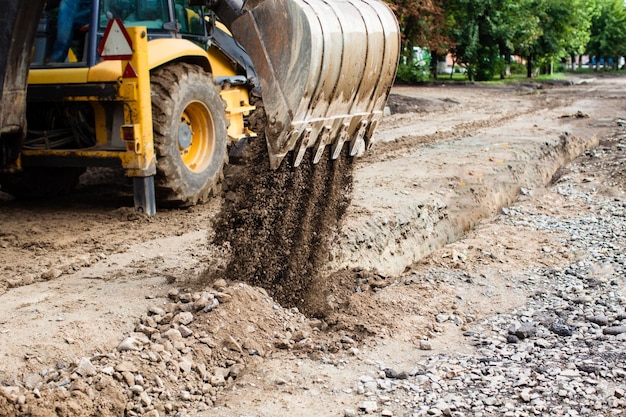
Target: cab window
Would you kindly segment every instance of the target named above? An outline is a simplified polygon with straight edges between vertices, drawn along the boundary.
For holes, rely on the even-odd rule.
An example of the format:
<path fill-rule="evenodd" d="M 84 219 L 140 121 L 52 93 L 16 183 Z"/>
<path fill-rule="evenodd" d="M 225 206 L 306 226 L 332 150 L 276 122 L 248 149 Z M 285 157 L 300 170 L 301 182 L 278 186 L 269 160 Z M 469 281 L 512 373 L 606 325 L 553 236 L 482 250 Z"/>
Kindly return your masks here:
<path fill-rule="evenodd" d="M 144 26 L 148 29 L 162 30 L 164 23 L 169 21 L 167 9 L 167 0 L 102 0 L 100 4 L 99 25 L 101 30 L 107 26 L 109 20 L 113 18 L 119 18 L 123 21 L 124 25 L 129 27 L 136 26 Z"/>
<path fill-rule="evenodd" d="M 202 36 L 205 34 L 202 22 L 203 16 L 204 16 L 200 7 L 189 7 L 186 0 L 175 0 L 175 8 L 176 18 L 181 27 L 180 31 L 184 34 L 189 34 Z"/>

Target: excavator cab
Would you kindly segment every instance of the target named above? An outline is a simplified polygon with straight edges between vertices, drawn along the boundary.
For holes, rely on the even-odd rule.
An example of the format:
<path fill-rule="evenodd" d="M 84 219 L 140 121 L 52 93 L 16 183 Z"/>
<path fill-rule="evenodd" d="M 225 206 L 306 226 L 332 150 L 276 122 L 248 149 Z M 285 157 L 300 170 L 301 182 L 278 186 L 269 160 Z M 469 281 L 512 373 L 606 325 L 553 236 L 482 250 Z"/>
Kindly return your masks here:
<path fill-rule="evenodd" d="M 209 9 L 189 6 L 186 0 L 61 0 L 54 2 L 47 2 L 38 26 L 31 64 L 31 68 L 49 67 L 56 66 L 63 67 L 95 65 L 100 59 L 93 47 L 89 49 L 91 36 L 100 41 L 110 19 L 120 19 L 126 27 L 146 27 L 151 37 L 187 37 L 191 35 L 206 37 L 207 33 L 206 25 L 210 23 L 210 19 L 205 18 Z M 91 15 L 95 9 L 95 15 Z"/>

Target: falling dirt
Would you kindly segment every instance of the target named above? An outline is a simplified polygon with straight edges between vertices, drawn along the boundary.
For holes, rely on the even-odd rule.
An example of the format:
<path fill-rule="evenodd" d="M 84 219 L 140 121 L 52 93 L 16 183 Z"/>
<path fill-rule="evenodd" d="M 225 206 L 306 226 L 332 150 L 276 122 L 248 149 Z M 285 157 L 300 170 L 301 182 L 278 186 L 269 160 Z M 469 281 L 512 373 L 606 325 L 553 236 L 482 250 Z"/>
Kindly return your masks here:
<path fill-rule="evenodd" d="M 329 293 L 326 265 L 328 261 L 331 240 L 336 233 L 346 209 L 350 202 L 353 165 L 346 146 L 340 156 L 333 161 L 329 156 L 330 146 L 326 150 L 316 165 L 307 153 L 298 167 L 294 167 L 288 155 L 276 170 L 270 170 L 264 135 L 261 133 L 248 147 L 243 166 L 228 180 L 232 185 L 214 227 L 216 231 L 214 243 L 218 245 L 229 245 L 231 257 L 223 277 L 233 277 L 253 285 L 262 287 L 283 306 L 295 307 L 312 316 L 325 316 L 326 304 L 325 300 Z M 258 132 L 263 132 L 263 108 L 257 102 L 257 114 L 251 119 L 257 123 L 252 127 Z"/>

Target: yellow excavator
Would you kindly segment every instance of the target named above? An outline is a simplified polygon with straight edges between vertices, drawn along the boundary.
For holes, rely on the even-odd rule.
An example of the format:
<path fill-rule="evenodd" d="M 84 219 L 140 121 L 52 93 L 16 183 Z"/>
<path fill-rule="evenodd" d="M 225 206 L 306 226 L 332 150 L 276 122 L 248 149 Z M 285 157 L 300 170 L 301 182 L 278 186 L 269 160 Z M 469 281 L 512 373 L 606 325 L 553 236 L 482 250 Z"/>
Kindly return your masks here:
<path fill-rule="evenodd" d="M 296 167 L 307 154 L 316 163 L 329 145 L 331 158 L 337 158 L 345 146 L 353 157 L 371 146 L 374 129 L 381 117 L 397 67 L 400 45 L 398 24 L 390 8 L 378 0 L 40 0 L 27 1 L 0 0 L 0 92 L 0 190 L 20 197 L 43 196 L 62 192 L 74 186 L 86 166 L 122 167 L 133 180 L 135 209 L 151 215 L 156 212 L 156 200 L 163 204 L 190 205 L 205 201 L 218 189 L 229 152 L 258 135 L 248 127 L 248 117 L 255 108 L 250 102 L 251 91 L 259 92 L 267 119 L 264 133 L 271 167 L 276 169 L 287 156 Z"/>

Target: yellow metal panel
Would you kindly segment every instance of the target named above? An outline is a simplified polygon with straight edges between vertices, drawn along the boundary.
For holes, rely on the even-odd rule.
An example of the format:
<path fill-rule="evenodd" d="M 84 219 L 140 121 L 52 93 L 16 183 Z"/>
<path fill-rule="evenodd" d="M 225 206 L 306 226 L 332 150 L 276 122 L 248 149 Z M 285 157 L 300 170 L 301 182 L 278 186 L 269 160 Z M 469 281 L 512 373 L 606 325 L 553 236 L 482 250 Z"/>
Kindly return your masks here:
<path fill-rule="evenodd" d="M 235 75 L 235 65 L 216 48 L 210 48 L 208 52 L 192 42 L 183 39 L 163 38 L 148 41 L 148 65 L 150 69 L 175 61 L 185 61 L 185 58 L 199 58 L 209 63 L 214 76 L 226 76 Z M 29 73 L 29 84 L 77 84 L 89 82 L 116 82 L 122 74 L 123 70 L 121 61 L 117 60 L 101 61 L 92 68 L 60 68 L 32 69 Z"/>
<path fill-rule="evenodd" d="M 150 70 L 174 61 L 184 61 L 188 58 L 199 58 L 206 61 L 210 66 L 214 76 L 226 76 L 235 75 L 234 64 L 227 58 L 216 48 L 211 48 L 207 52 L 197 45 L 185 39 L 163 38 L 152 40 L 148 42 L 148 65 Z M 110 82 L 115 81 L 121 76 L 123 69 L 120 61 L 113 61 L 102 62 L 93 67 L 89 72 L 89 82 Z"/>
<path fill-rule="evenodd" d="M 95 125 L 96 139 L 97 145 L 105 145 L 109 140 L 109 138 L 107 126 L 106 113 L 103 107 L 100 103 L 96 101 L 92 101 L 91 105 L 94 111 Z"/>
<path fill-rule="evenodd" d="M 86 83 L 88 80 L 88 68 L 52 68 L 50 69 L 33 69 L 29 71 L 28 84 L 63 84 Z"/>
<path fill-rule="evenodd" d="M 220 21 L 216 21 L 216 27 L 218 28 L 224 32 L 232 36 L 232 34 L 228 28 L 221 22 Z"/>
<path fill-rule="evenodd" d="M 151 70 L 152 69 L 183 57 L 201 57 L 208 59 L 207 53 L 199 46 L 185 39 L 165 38 L 160 38 L 158 39 L 154 39 L 148 42 L 148 64 Z"/>
<path fill-rule="evenodd" d="M 125 166 L 128 175 L 140 177 L 154 175 L 156 171 L 156 157 L 153 142 L 151 98 L 150 89 L 149 58 L 151 54 L 146 37 L 145 27 L 129 27 L 128 31 L 133 43 L 135 50 L 130 61 L 124 61 L 123 66 L 129 65 L 134 68 L 137 78 L 125 78 L 120 89 L 120 93 L 125 92 L 124 121 L 121 133 L 122 137 L 126 139 L 123 133 L 124 127 L 132 132 L 132 147 L 127 142 L 127 151 L 133 150 L 135 155 L 135 162 Z"/>
<path fill-rule="evenodd" d="M 248 93 L 246 89 L 239 87 L 234 87 L 220 91 L 221 98 L 226 102 L 226 116 L 229 121 L 227 132 L 230 140 L 233 141 L 246 137 L 256 137 L 256 135 L 245 127 L 243 116 L 248 115 L 250 111 L 254 110 L 256 108 L 248 103 Z"/>
<path fill-rule="evenodd" d="M 83 84 L 89 82 L 114 82 L 122 75 L 121 61 L 103 61 L 90 69 L 88 68 L 58 68 L 30 69 L 28 83 L 30 84 Z"/>
<path fill-rule="evenodd" d="M 228 76 L 237 75 L 237 72 L 235 70 L 235 64 L 229 59 L 225 56 L 216 48 L 210 48 L 208 54 L 211 67 L 211 71 L 214 76 Z"/>
<path fill-rule="evenodd" d="M 88 77 L 88 82 L 114 82 L 121 76 L 123 71 L 122 66 L 122 62 L 118 60 L 112 60 L 108 61 L 103 61 L 99 63 L 90 69 Z"/>
<path fill-rule="evenodd" d="M 211 71 L 214 76 L 225 76 L 236 75 L 234 63 L 225 56 L 216 48 L 209 48 L 208 52 L 192 42 L 182 39 L 163 38 L 150 41 L 148 45 L 149 51 L 149 67 L 152 69 L 176 60 L 180 60 L 185 61 L 185 58 L 194 57 L 200 57 L 205 59 L 210 63 Z"/>
<path fill-rule="evenodd" d="M 121 83 L 118 92 L 119 98 L 124 101 L 136 101 L 138 92 L 137 89 L 137 83 L 134 81 L 130 81 L 126 80 Z"/>

